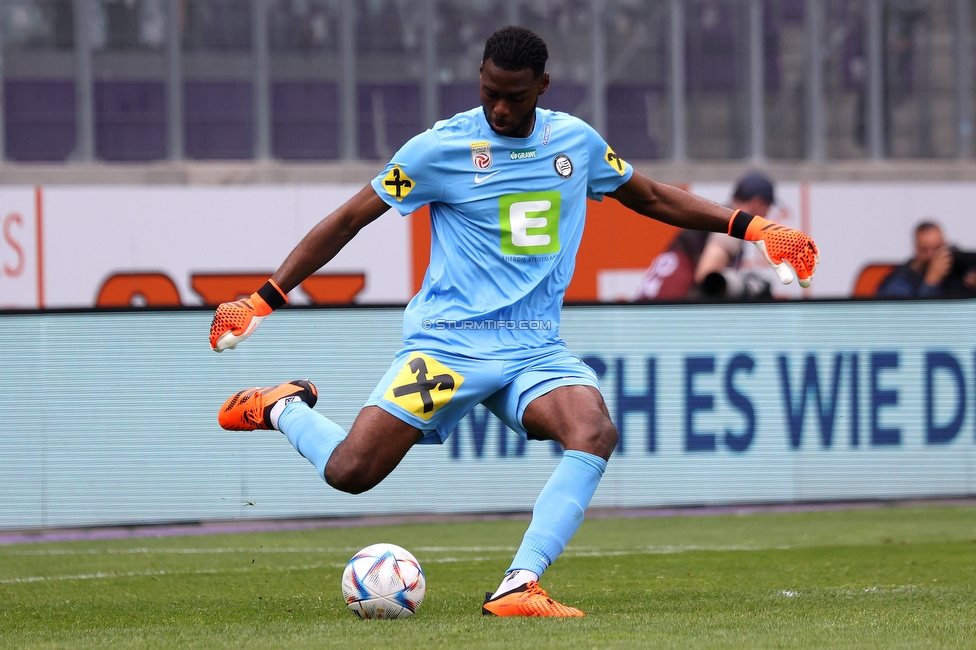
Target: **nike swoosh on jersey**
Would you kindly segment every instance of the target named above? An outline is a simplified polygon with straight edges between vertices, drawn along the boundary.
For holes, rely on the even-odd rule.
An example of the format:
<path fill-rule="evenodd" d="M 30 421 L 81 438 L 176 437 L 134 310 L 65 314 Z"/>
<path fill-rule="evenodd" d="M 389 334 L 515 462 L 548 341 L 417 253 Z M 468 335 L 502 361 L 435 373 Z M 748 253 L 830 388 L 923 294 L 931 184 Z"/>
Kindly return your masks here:
<path fill-rule="evenodd" d="M 502 170 L 498 170 L 485 176 L 481 176 L 476 173 L 475 176 L 474 181 L 477 185 L 489 179 L 500 172 Z"/>

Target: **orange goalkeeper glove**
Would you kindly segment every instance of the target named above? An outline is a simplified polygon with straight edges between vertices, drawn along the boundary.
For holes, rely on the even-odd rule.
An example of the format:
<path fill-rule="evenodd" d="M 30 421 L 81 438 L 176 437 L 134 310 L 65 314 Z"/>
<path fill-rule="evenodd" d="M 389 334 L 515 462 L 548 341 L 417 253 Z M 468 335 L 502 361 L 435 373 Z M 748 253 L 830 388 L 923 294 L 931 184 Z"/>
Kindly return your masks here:
<path fill-rule="evenodd" d="M 819 252 L 812 238 L 798 230 L 772 222 L 760 217 L 736 210 L 729 222 L 728 235 L 753 242 L 759 249 L 766 260 L 776 272 L 781 282 L 786 285 L 792 282 L 793 276 L 790 267 L 795 271 L 800 285 L 805 288 L 810 286 L 819 258 Z"/>
<path fill-rule="evenodd" d="M 265 318 L 275 309 L 287 303 L 287 297 L 273 280 L 269 281 L 248 298 L 232 302 L 226 302 L 219 305 L 214 315 L 210 331 L 210 345 L 215 352 L 236 348 L 237 344 L 251 335 Z"/>

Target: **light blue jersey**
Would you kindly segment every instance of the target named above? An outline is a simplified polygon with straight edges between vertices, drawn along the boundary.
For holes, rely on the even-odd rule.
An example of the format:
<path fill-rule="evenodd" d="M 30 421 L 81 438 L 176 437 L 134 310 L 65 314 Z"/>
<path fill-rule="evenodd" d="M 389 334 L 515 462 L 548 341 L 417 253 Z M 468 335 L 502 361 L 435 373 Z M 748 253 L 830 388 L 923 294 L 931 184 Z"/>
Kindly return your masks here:
<path fill-rule="evenodd" d="M 588 124 L 565 113 L 537 109 L 533 133 L 525 139 L 494 134 L 479 107 L 442 121 L 405 143 L 371 185 L 382 199 L 405 216 L 428 204 L 431 217 L 431 260 L 421 288 L 405 309 L 403 328 L 405 348 L 439 350 L 476 358 L 529 354 L 559 342 L 559 319 L 564 293 L 571 279 L 584 227 L 587 197 L 598 200 L 630 179 L 633 171 Z"/>

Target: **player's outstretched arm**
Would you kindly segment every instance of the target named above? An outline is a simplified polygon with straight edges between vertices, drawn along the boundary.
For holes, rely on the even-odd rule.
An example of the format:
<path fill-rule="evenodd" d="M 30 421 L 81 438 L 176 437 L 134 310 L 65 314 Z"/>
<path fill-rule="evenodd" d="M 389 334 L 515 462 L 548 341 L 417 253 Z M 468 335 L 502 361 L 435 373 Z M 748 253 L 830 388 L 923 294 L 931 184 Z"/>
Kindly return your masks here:
<path fill-rule="evenodd" d="M 313 227 L 288 256 L 269 281 L 248 298 L 219 305 L 214 315 L 210 332 L 210 346 L 217 352 L 235 348 L 237 344 L 247 338 L 270 313 L 287 302 L 287 293 L 333 258 L 360 230 L 386 212 L 390 207 L 379 198 L 371 186 L 367 186 L 344 204 Z"/>
<path fill-rule="evenodd" d="M 635 212 L 654 219 L 682 228 L 726 233 L 733 210 L 670 185 L 658 182 L 640 173 L 635 170 L 631 178 L 613 192 L 607 194 Z"/>
<path fill-rule="evenodd" d="M 757 246 L 784 284 L 790 284 L 795 272 L 801 286 L 809 287 L 819 259 L 818 249 L 812 239 L 802 232 L 741 211 L 735 211 L 672 186 L 657 182 L 635 171 L 629 180 L 612 193 L 606 194 L 638 213 L 681 228 L 721 232 L 752 242 Z"/>

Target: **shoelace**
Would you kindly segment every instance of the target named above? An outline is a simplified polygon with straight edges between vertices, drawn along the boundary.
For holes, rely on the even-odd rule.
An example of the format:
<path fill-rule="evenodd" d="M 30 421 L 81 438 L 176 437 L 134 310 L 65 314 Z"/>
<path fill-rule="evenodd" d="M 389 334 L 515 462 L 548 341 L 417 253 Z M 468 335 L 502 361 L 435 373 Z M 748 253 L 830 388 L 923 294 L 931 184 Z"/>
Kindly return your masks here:
<path fill-rule="evenodd" d="M 548 595 L 548 593 L 536 582 L 533 581 L 526 584 L 527 589 L 522 593 L 522 599 L 526 599 L 529 597 L 538 595 L 544 597 L 551 604 L 556 604 Z"/>
<path fill-rule="evenodd" d="M 249 424 L 254 425 L 263 424 L 263 413 L 260 407 L 261 403 L 259 398 L 260 392 L 256 390 L 249 400 L 249 402 L 242 412 L 242 419 Z"/>

